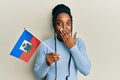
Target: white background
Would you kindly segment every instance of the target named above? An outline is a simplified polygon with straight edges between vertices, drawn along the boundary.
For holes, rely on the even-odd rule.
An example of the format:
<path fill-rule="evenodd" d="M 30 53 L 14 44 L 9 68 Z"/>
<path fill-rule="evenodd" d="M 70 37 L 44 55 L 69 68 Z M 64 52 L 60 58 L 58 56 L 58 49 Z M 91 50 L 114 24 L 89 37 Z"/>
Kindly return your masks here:
<path fill-rule="evenodd" d="M 26 63 L 21 60 L 9 55 L 11 51 L 23 30 L 25 28 L 29 30 L 40 39 L 44 40 L 52 36 L 53 34 L 52 24 L 51 19 L 51 14 L 52 8 L 56 5 L 60 3 L 63 3 L 67 5 L 71 8 L 73 17 L 74 25 L 73 23 L 74 32 L 77 31 L 77 37 L 81 37 L 85 42 L 87 49 L 88 55 L 91 61 L 92 66 L 90 74 L 88 76 L 84 76 L 79 73 L 78 74 L 79 80 L 120 80 L 119 73 L 120 75 L 120 49 L 119 51 L 120 45 L 120 1 L 118 0 L 0 0 L 0 80 L 36 80 L 36 79 L 33 72 L 33 68 L 36 56 L 35 54 L 28 63 Z"/>

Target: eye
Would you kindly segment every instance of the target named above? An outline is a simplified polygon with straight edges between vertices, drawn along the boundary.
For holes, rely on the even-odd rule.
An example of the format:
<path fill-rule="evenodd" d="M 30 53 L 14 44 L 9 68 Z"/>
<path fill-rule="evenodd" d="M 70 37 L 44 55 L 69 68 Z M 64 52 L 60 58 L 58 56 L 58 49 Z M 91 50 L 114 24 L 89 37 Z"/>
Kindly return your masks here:
<path fill-rule="evenodd" d="M 62 22 L 61 21 L 57 21 L 56 24 L 58 26 L 62 26 Z"/>
<path fill-rule="evenodd" d="M 68 24 L 66 25 L 71 26 L 72 23 L 70 21 L 66 23 Z"/>

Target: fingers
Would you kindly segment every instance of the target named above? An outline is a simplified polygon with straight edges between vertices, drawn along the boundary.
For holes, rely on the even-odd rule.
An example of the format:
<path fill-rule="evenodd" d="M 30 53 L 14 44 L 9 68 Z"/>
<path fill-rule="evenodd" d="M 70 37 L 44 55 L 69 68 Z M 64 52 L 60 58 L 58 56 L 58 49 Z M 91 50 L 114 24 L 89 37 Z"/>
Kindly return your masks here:
<path fill-rule="evenodd" d="M 60 59 L 59 54 L 53 53 L 49 53 L 48 55 L 47 53 L 47 57 L 50 61 L 54 61 L 54 62 L 59 60 Z"/>
<path fill-rule="evenodd" d="M 52 54 L 52 58 L 53 58 L 55 62 L 59 60 L 60 58 L 59 54 L 53 53 Z"/>
<path fill-rule="evenodd" d="M 54 62 L 58 61 L 60 59 L 60 55 L 56 53 L 48 53 L 46 56 L 46 58 L 48 66 L 49 66 Z"/>
<path fill-rule="evenodd" d="M 76 36 L 77 32 L 75 32 L 73 37 L 76 41 Z"/>
<path fill-rule="evenodd" d="M 65 29 L 64 31 L 61 27 L 60 31 L 60 35 L 64 41 L 69 39 L 70 35 Z"/>
<path fill-rule="evenodd" d="M 61 29 L 63 30 L 60 29 L 60 34 L 63 40 L 63 41 L 67 41 L 71 39 L 72 39 L 76 40 L 76 36 L 77 32 L 75 32 L 73 37 L 65 30 Z"/>

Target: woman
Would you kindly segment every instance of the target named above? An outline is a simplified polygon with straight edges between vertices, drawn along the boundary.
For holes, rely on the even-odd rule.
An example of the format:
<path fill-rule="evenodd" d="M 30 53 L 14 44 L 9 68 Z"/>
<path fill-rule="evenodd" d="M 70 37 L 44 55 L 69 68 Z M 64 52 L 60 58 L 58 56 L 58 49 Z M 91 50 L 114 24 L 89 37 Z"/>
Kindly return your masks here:
<path fill-rule="evenodd" d="M 34 67 L 34 71 L 37 77 L 39 77 L 41 79 L 45 77 L 46 79 L 47 80 L 78 80 L 77 77 L 77 71 L 78 71 L 84 75 L 86 75 L 85 76 L 89 74 L 91 66 L 90 62 L 87 56 L 85 45 L 82 39 L 80 38 L 76 38 L 76 32 L 72 38 L 72 16 L 69 7 L 63 4 L 60 4 L 56 6 L 55 7 L 52 11 L 52 16 L 54 31 L 55 36 L 49 39 L 44 41 L 44 43 L 48 45 L 48 46 L 52 49 L 47 48 L 42 42 L 39 48 L 37 59 Z M 51 51 L 51 49 L 53 50 L 56 52 Z"/>

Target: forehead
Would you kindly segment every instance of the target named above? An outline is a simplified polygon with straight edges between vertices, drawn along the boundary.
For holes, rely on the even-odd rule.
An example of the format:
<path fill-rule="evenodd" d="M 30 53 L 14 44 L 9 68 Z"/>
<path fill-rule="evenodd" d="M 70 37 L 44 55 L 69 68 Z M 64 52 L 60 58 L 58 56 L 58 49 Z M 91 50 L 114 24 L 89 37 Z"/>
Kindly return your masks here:
<path fill-rule="evenodd" d="M 70 17 L 67 13 L 63 12 L 64 13 L 60 13 L 57 17 L 57 20 L 70 20 Z"/>

